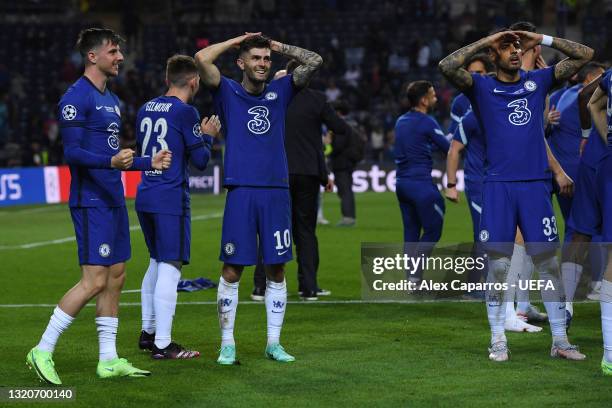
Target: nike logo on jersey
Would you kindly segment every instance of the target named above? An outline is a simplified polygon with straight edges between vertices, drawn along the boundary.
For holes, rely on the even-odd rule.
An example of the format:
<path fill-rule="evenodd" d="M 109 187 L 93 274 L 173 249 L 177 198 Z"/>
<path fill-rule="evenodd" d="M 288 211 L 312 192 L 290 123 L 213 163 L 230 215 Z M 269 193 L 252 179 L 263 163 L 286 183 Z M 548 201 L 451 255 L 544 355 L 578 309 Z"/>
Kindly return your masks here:
<path fill-rule="evenodd" d="M 99 110 L 103 108 L 103 106 L 96 106 L 96 110 Z"/>
<path fill-rule="evenodd" d="M 548 237 L 548 242 L 551 242 L 557 239 L 556 235 L 555 237 L 549 238 Z"/>
<path fill-rule="evenodd" d="M 288 252 L 288 250 L 284 250 L 286 251 L 278 252 L 278 255 L 280 256 Z"/>

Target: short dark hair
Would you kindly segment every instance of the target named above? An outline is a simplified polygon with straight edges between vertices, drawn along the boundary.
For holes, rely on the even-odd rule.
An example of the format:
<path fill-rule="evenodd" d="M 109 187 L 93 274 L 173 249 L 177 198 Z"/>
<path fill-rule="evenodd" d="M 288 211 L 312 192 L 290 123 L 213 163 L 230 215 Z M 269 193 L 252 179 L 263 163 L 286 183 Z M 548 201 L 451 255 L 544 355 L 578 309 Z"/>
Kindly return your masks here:
<path fill-rule="evenodd" d="M 605 71 L 606 68 L 605 65 L 599 62 L 595 61 L 590 61 L 581 68 L 578 72 L 576 76 L 576 79 L 578 83 L 582 83 L 586 78 L 588 75 L 594 72 L 599 69 L 603 69 Z"/>
<path fill-rule="evenodd" d="M 88 52 L 97 47 L 104 44 L 105 41 L 109 41 L 111 44 L 116 45 L 125 42 L 123 38 L 110 29 L 102 28 L 89 28 L 81 31 L 78 36 L 76 47 L 83 58 L 86 58 Z"/>
<path fill-rule="evenodd" d="M 511 29 L 507 27 L 499 27 L 494 29 L 489 32 L 489 35 L 493 35 L 498 33 L 503 32 L 511 31 Z"/>
<path fill-rule="evenodd" d="M 194 58 L 186 55 L 174 55 L 167 60 L 166 67 L 166 77 L 169 83 L 178 87 L 182 87 L 186 86 L 188 82 L 198 71 Z"/>
<path fill-rule="evenodd" d="M 468 58 L 466 63 L 465 64 L 465 68 L 467 69 L 472 63 L 477 61 L 481 62 L 484 66 L 486 72 L 492 72 L 495 68 L 489 57 L 489 56 L 484 53 L 480 52 L 480 53 L 475 54 L 469 58 Z"/>
<path fill-rule="evenodd" d="M 292 74 L 293 72 L 297 67 L 301 65 L 297 60 L 293 59 L 292 59 L 287 63 L 286 68 L 287 74 Z"/>
<path fill-rule="evenodd" d="M 433 87 L 433 85 L 431 82 L 424 80 L 418 80 L 408 84 L 406 88 L 405 95 L 409 102 L 411 108 L 418 106 L 420 100 L 428 93 L 429 89 Z"/>
<path fill-rule="evenodd" d="M 536 33 L 536 27 L 533 23 L 526 21 L 520 21 L 513 24 L 509 27 L 510 30 L 515 31 L 524 31 Z"/>
<path fill-rule="evenodd" d="M 267 37 L 260 35 L 250 37 L 240 43 L 239 51 L 239 55 L 243 53 L 247 52 L 253 48 L 271 48 L 271 40 Z"/>

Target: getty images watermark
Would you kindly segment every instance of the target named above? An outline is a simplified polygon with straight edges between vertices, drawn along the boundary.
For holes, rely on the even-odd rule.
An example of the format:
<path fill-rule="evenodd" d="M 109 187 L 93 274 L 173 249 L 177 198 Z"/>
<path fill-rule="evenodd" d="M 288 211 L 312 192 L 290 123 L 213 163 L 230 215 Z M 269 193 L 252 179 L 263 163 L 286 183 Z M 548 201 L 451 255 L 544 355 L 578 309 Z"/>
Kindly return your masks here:
<path fill-rule="evenodd" d="M 442 246 L 435 246 L 429 243 L 363 243 L 361 253 L 362 287 L 362 299 L 367 300 L 425 300 L 484 300 L 485 293 L 489 291 L 513 293 L 516 289 L 525 299 L 519 300 L 542 299 L 540 293 L 546 291 L 560 293 L 560 279 L 539 279 L 537 273 L 527 277 L 526 271 L 516 268 L 503 279 L 488 278 L 489 255 L 472 243 L 449 244 Z M 586 295 L 586 290 L 580 291 Z"/>

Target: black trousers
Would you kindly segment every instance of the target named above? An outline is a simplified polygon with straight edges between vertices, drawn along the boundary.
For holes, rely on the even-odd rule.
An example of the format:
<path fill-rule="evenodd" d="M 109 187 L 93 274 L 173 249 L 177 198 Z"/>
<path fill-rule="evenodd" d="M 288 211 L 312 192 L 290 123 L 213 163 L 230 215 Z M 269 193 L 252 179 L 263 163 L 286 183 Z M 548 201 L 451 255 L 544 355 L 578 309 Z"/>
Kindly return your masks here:
<path fill-rule="evenodd" d="M 345 169 L 343 170 L 334 171 L 334 181 L 337 187 L 339 197 L 341 201 L 341 212 L 343 217 L 356 218 L 355 201 L 354 194 L 352 190 L 353 181 L 352 177 L 353 169 Z"/>
<path fill-rule="evenodd" d="M 299 291 L 316 292 L 318 288 L 317 279 L 317 273 L 319 262 L 318 241 L 316 235 L 318 200 L 320 188 L 320 181 L 317 176 L 299 175 L 290 175 L 290 189 L 292 208 L 292 233 L 297 255 Z M 255 273 L 254 279 L 255 287 L 262 289 L 266 287 L 266 280 L 264 268 L 260 257 Z"/>

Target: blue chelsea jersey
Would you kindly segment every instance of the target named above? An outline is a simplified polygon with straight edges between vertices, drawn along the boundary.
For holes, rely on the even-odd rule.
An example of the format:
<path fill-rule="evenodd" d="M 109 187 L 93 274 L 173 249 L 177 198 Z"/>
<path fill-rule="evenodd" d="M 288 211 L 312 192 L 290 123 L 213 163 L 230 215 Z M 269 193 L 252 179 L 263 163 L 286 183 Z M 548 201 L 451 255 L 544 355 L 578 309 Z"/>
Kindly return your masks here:
<path fill-rule="evenodd" d="M 205 147 L 209 156 L 209 149 L 212 141 L 209 135 L 202 135 L 199 114 L 193 106 L 185 103 L 175 96 L 161 96 L 144 104 L 139 110 L 136 123 L 137 139 L 137 147 L 139 155 L 153 157 L 159 150 L 166 149 L 172 151 L 172 162 L 170 168 L 162 171 L 158 170 L 145 171 L 138 189 L 136 201 L 136 210 L 140 211 L 176 215 L 184 215 L 188 213 L 190 206 L 189 183 L 189 163 L 190 153 L 198 148 Z"/>
<path fill-rule="evenodd" d="M 432 145 L 436 146 L 446 154 L 450 146 L 442 130 L 436 120 L 425 114 L 417 111 L 409 111 L 398 118 L 395 127 L 395 137 L 394 156 L 397 169 L 396 175 L 398 179 L 406 178 L 412 180 L 431 181 L 431 175 L 433 163 L 431 154 L 432 152 Z"/>
<path fill-rule="evenodd" d="M 552 151 L 555 156 L 559 161 L 562 167 L 570 174 L 575 174 L 580 160 L 579 153 L 582 136 L 579 116 L 578 97 L 582 85 L 578 84 L 567 89 L 558 99 L 556 103 L 556 108 L 561 114 L 560 120 L 558 125 L 552 125 L 552 129 L 549 140 L 549 144 Z M 549 103 L 553 107 L 553 100 Z"/>
<path fill-rule="evenodd" d="M 459 122 L 456 130 L 453 135 L 453 140 L 460 142 L 465 146 L 464 171 L 464 176 L 465 180 L 471 182 L 479 184 L 483 182 L 485 174 L 486 165 L 485 148 L 485 136 L 481 130 L 477 119 L 473 111 L 469 111 Z"/>
<path fill-rule="evenodd" d="M 83 76 L 74 83 L 61 98 L 58 108 L 58 116 L 60 131 L 76 127 L 80 132 L 80 148 L 103 159 L 104 163 L 97 168 L 91 168 L 70 164 L 71 181 L 69 205 L 73 207 L 116 207 L 125 205 L 123 186 L 121 179 L 121 171 L 110 168 L 111 157 L 119 152 L 120 144 L 119 134 L 121 127 L 120 100 L 107 87 L 105 92 L 100 92 L 88 78 Z"/>
<path fill-rule="evenodd" d="M 515 82 L 509 83 L 500 81 L 492 76 L 472 74 L 473 85 L 465 92 L 471 103 L 486 138 L 487 173 L 484 181 L 524 181 L 550 179 L 550 174 L 544 137 L 544 113 L 546 97 L 555 82 L 554 75 L 554 66 L 528 72 L 521 70 L 519 79 Z"/>
<path fill-rule="evenodd" d="M 451 110 L 450 112 L 451 122 L 448 129 L 448 134 L 454 134 L 457 128 L 460 121 L 472 108 L 469 100 L 464 93 L 459 93 L 453 100 L 451 104 Z"/>
<path fill-rule="evenodd" d="M 285 129 L 285 119 L 287 108 L 296 91 L 291 74 L 269 83 L 261 93 L 256 95 L 250 94 L 237 82 L 222 76 L 219 86 L 213 93 L 214 107 L 220 118 L 226 141 L 224 164 L 224 186 L 235 186 L 276 187 L 288 188 L 288 168 L 284 145 Z"/>
<path fill-rule="evenodd" d="M 604 92 L 606 93 L 607 97 L 607 126 L 608 134 L 607 132 L 608 150 L 612 149 L 612 69 L 608 69 L 605 73 L 599 85 Z"/>

